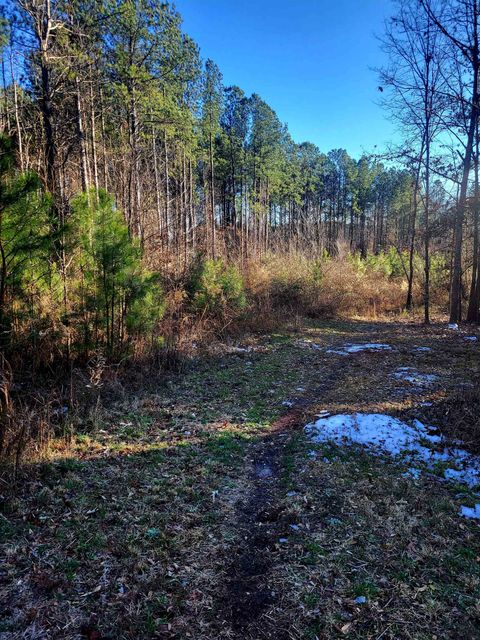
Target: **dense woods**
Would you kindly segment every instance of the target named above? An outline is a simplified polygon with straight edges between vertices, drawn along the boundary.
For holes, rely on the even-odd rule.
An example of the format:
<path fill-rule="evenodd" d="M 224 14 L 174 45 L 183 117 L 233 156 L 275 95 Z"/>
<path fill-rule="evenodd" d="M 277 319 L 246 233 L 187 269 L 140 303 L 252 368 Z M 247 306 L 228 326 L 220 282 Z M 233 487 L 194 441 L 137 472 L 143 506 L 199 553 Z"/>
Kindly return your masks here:
<path fill-rule="evenodd" d="M 232 83 L 186 32 L 175 3 L 161 0 L 3 0 L 0 13 L 0 640 L 332 640 L 415 640 L 480 638 L 480 521 L 480 0 L 299 0 L 178 0 L 204 40 L 230 46 L 225 59 L 248 83 L 254 61 L 271 92 L 282 91 L 306 129 L 308 113 L 332 119 L 329 140 L 341 139 L 351 152 L 372 112 L 375 126 L 363 132 L 366 150 L 353 156 L 343 148 L 327 148 L 295 137 L 257 86 L 251 95 Z M 381 110 L 396 128 L 391 140 L 380 140 Z M 366 68 L 372 50 L 384 64 Z M 322 96 L 325 104 L 304 104 L 308 95 Z"/>
<path fill-rule="evenodd" d="M 201 59 L 197 44 L 182 31 L 181 17 L 172 5 L 154 0 L 98 0 L 92 1 L 20 0 L 7 3 L 1 23 L 2 61 L 0 203 L 0 315 L 2 348 L 7 358 L 30 354 L 32 361 L 71 363 L 101 351 L 109 356 L 175 341 L 183 317 L 232 308 L 241 314 L 259 291 L 258 273 L 265 269 L 263 302 L 278 303 L 283 310 L 342 312 L 342 301 L 355 310 L 410 310 L 423 303 L 428 324 L 431 304 L 445 306 L 449 289 L 451 321 L 478 321 L 480 288 L 478 185 L 478 8 L 475 0 L 403 0 L 381 39 L 388 63 L 380 72 L 379 95 L 405 135 L 403 144 L 384 152 L 352 159 L 343 148 L 326 152 L 309 142 L 295 142 L 274 111 L 257 93 L 247 97 L 239 86 L 225 86 L 215 61 Z M 305 306 L 302 296 L 317 302 Z"/>

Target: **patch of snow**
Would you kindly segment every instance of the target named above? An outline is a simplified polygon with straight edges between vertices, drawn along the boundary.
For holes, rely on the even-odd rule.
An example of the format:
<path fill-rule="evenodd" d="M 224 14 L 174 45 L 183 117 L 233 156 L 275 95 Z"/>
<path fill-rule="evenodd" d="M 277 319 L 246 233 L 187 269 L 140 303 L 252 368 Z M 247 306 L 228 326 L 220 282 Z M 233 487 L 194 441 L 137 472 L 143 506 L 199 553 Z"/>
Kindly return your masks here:
<path fill-rule="evenodd" d="M 461 506 L 460 511 L 460 515 L 466 518 L 475 519 L 479 519 L 480 521 L 480 503 L 478 503 L 472 508 L 464 506 Z"/>
<path fill-rule="evenodd" d="M 414 350 L 412 351 L 420 353 L 426 352 L 430 352 L 433 350 L 429 347 L 423 346 L 418 346 L 412 349 Z"/>
<path fill-rule="evenodd" d="M 459 328 L 458 324 L 456 323 L 449 323 L 448 326 L 449 329 L 454 330 L 458 330 Z"/>
<path fill-rule="evenodd" d="M 367 602 L 367 598 L 364 596 L 359 596 L 354 599 L 355 603 L 360 604 L 364 604 Z"/>
<path fill-rule="evenodd" d="M 273 475 L 273 471 L 272 470 L 269 466 L 265 465 L 261 466 L 260 464 L 256 469 L 256 475 L 261 479 L 269 478 Z"/>
<path fill-rule="evenodd" d="M 250 347 L 247 348 L 243 347 L 232 346 L 228 348 L 227 349 L 227 353 L 234 354 L 242 354 L 247 353 L 251 351 Z"/>
<path fill-rule="evenodd" d="M 432 429 L 427 427 L 417 420 L 410 425 L 396 418 L 383 414 L 342 414 L 320 419 L 305 427 L 306 432 L 315 443 L 333 442 L 340 445 L 359 444 L 378 454 L 387 454 L 414 465 L 423 464 L 430 470 L 440 463 L 447 463 L 449 467 L 444 474 L 445 479 L 458 481 L 472 487 L 480 484 L 480 457 L 472 455 L 460 448 L 438 448 L 442 443 L 442 437 L 432 433 Z"/>
<path fill-rule="evenodd" d="M 284 406 L 288 408 L 290 408 L 294 406 L 294 403 L 292 401 L 286 400 L 282 402 L 282 406 Z"/>
<path fill-rule="evenodd" d="M 401 367 L 396 370 L 392 375 L 399 380 L 415 385 L 420 386 L 428 386 L 438 380 L 438 376 L 431 374 L 423 374 L 418 372 L 416 368 L 410 367 Z"/>
<path fill-rule="evenodd" d="M 420 478 L 421 474 L 421 470 L 417 468 L 409 468 L 407 471 L 402 474 L 403 477 L 410 478 L 417 480 Z"/>
<path fill-rule="evenodd" d="M 53 410 L 52 413 L 55 415 L 60 415 L 58 416 L 65 415 L 68 413 L 68 406 L 62 406 Z"/>
<path fill-rule="evenodd" d="M 457 469 L 449 468 L 445 469 L 444 473 L 444 477 L 448 480 L 450 480 L 465 484 L 471 487 L 480 484 L 479 468 L 471 467 L 467 466 L 466 468 L 462 469 Z"/>
<path fill-rule="evenodd" d="M 347 355 L 361 352 L 366 351 L 388 351 L 393 350 L 391 346 L 387 344 L 375 343 L 357 344 L 347 343 L 343 346 L 338 349 L 327 349 L 326 353 L 331 353 L 341 355 Z"/>
<path fill-rule="evenodd" d="M 466 341 L 472 342 L 476 342 L 478 339 L 478 337 L 476 336 L 465 336 L 463 339 Z"/>
<path fill-rule="evenodd" d="M 300 341 L 297 341 L 297 344 L 302 347 L 311 348 L 315 350 L 321 350 L 322 348 L 321 346 L 313 342 L 312 340 L 308 339 L 304 339 Z"/>

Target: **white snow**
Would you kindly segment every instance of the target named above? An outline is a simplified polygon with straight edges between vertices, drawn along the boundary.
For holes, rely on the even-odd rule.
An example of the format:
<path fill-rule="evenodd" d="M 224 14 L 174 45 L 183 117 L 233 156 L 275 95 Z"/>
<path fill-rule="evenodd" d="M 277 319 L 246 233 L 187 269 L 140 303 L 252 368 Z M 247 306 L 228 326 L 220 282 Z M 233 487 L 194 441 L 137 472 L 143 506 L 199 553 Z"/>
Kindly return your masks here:
<path fill-rule="evenodd" d="M 305 339 L 297 341 L 296 344 L 304 348 L 310 348 L 316 350 L 322 350 L 322 346 L 313 342 L 311 339 L 305 338 Z"/>
<path fill-rule="evenodd" d="M 454 330 L 458 330 L 459 328 L 458 324 L 456 323 L 449 323 L 448 326 L 449 329 Z"/>
<path fill-rule="evenodd" d="M 401 367 L 396 370 L 392 375 L 396 378 L 405 382 L 408 382 L 414 385 L 421 386 L 428 386 L 435 382 L 438 378 L 438 376 L 431 374 L 427 374 L 419 373 L 418 370 L 412 367 Z"/>
<path fill-rule="evenodd" d="M 337 349 L 329 349 L 325 352 L 332 353 L 342 355 L 347 355 L 357 353 L 364 351 L 373 351 L 392 350 L 391 346 L 387 344 L 375 343 L 358 344 L 346 343 L 344 346 Z"/>
<path fill-rule="evenodd" d="M 315 443 L 333 442 L 342 445 L 358 444 L 364 446 L 373 453 L 390 455 L 412 465 L 419 464 L 431 471 L 438 463 L 450 465 L 444 472 L 445 479 L 464 483 L 470 487 L 480 485 L 480 457 L 472 455 L 460 448 L 448 448 L 444 446 L 442 437 L 433 433 L 431 429 L 416 420 L 410 425 L 396 418 L 383 414 L 356 414 L 340 414 L 320 419 L 306 426 L 305 431 Z M 420 470 L 415 465 L 408 469 L 409 475 L 415 476 Z"/>
<path fill-rule="evenodd" d="M 421 474 L 421 470 L 417 468 L 409 468 L 409 469 L 401 475 L 404 477 L 409 477 L 414 479 L 417 480 L 420 478 Z"/>
<path fill-rule="evenodd" d="M 480 519 L 480 503 L 478 503 L 472 508 L 464 506 L 461 506 L 460 511 L 460 515 L 467 518 L 476 519 Z"/>
<path fill-rule="evenodd" d="M 472 342 L 476 342 L 478 339 L 478 337 L 476 336 L 465 336 L 463 339 L 466 341 Z"/>
<path fill-rule="evenodd" d="M 418 346 L 412 349 L 414 350 L 412 351 L 420 353 L 426 352 L 430 352 L 433 350 L 429 347 L 423 346 Z"/>

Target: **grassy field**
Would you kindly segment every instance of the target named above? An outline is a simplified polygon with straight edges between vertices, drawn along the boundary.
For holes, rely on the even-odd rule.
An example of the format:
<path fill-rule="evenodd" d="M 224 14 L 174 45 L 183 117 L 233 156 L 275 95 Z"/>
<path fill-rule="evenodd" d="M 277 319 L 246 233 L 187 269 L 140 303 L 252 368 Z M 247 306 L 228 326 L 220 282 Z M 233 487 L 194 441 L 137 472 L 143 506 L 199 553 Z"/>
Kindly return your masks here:
<path fill-rule="evenodd" d="M 460 505 L 474 505 L 475 493 L 463 486 L 444 482 L 433 472 L 416 481 L 403 475 L 405 466 L 358 449 L 312 444 L 302 428 L 319 413 L 382 412 L 408 420 L 415 418 L 434 425 L 450 438 L 462 437 L 473 452 L 480 443 L 476 389 L 480 374 L 480 345 L 438 325 L 428 329 L 408 323 L 309 323 L 297 330 L 253 337 L 192 361 L 184 372 L 115 396 L 68 445 L 58 441 L 46 462 L 25 468 L 15 494 L 5 492 L 0 515 L 0 638 L 119 640 L 136 638 L 271 640 L 352 638 L 432 640 L 480 638 L 480 529 L 477 521 L 459 517 Z M 390 343 L 392 351 L 343 355 L 327 352 L 350 342 Z M 391 376 L 398 367 L 414 367 L 420 372 L 439 376 L 431 386 L 415 386 Z"/>

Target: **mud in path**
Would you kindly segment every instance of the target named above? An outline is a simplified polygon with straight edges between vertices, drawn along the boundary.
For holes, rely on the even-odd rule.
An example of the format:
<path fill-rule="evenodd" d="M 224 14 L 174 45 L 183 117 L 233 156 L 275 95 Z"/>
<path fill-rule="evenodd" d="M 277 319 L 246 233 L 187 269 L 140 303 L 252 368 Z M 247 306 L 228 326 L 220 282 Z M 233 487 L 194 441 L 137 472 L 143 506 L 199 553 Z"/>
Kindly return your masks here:
<path fill-rule="evenodd" d="M 281 638 L 274 627 L 264 626 L 259 637 L 257 622 L 267 608 L 275 603 L 275 593 L 269 581 L 269 572 L 272 562 L 272 552 L 281 539 L 286 525 L 282 520 L 282 513 L 278 506 L 278 495 L 281 489 L 280 478 L 286 438 L 279 434 L 256 446 L 252 452 L 251 491 L 246 501 L 238 505 L 238 515 L 237 526 L 244 544 L 234 550 L 234 556 L 228 568 L 224 595 L 221 604 L 225 617 L 230 623 L 237 637 Z"/>
<path fill-rule="evenodd" d="M 308 419 L 310 408 L 319 394 L 339 383 L 340 372 L 336 371 L 325 377 L 322 383 L 315 388 L 313 395 L 297 399 L 292 409 L 277 420 L 271 427 L 271 435 L 254 445 L 249 452 L 249 490 L 246 497 L 237 504 L 237 518 L 235 526 L 243 543 L 232 550 L 234 558 L 227 564 L 225 590 L 217 611 L 219 617 L 225 619 L 239 640 L 287 640 L 293 637 L 288 629 L 281 629 L 275 619 L 265 614 L 275 608 L 280 595 L 271 582 L 270 572 L 275 561 L 277 548 L 286 542 L 291 531 L 291 525 L 295 526 L 291 515 L 284 510 L 283 499 L 286 490 L 284 479 L 288 446 L 294 433 L 302 428 Z"/>

